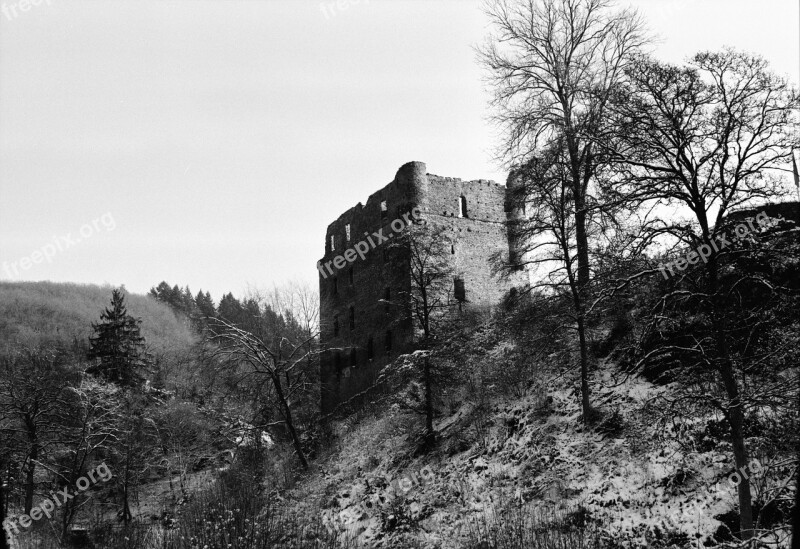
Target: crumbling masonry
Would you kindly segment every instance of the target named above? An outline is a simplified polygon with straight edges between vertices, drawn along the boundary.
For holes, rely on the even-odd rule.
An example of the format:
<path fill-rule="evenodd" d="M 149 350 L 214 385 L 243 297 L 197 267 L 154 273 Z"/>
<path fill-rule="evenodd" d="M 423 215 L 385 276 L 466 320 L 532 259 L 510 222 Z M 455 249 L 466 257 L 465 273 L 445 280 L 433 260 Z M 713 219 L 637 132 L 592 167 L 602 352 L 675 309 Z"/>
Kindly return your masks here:
<path fill-rule="evenodd" d="M 453 244 L 450 251 L 454 268 L 453 292 L 467 308 L 492 308 L 510 287 L 523 281 L 524 274 L 520 272 L 517 278 L 502 280 L 493 274 L 489 258 L 497 252 L 509 254 L 506 220 L 514 213 L 506 210 L 506 186 L 487 180 L 466 181 L 428 174 L 424 162 L 410 162 L 400 168 L 392 182 L 370 196 L 364 206 L 360 203 L 345 212 L 328 227 L 325 240 L 325 254 L 318 264 L 320 274 L 321 330 L 322 349 L 329 349 L 321 356 L 322 412 L 328 413 L 344 402 L 372 386 L 381 368 L 399 354 L 412 350 L 415 343 L 415 325 L 410 312 L 398 314 L 394 303 L 398 296 L 407 295 L 411 287 L 409 259 L 385 242 L 371 248 L 351 261 L 336 257 L 349 255 L 348 260 L 354 258 L 356 243 L 369 240 L 376 231 L 382 230 L 384 236 L 393 233 L 391 222 L 408 218 L 412 211 L 431 226 L 446 226 Z"/>

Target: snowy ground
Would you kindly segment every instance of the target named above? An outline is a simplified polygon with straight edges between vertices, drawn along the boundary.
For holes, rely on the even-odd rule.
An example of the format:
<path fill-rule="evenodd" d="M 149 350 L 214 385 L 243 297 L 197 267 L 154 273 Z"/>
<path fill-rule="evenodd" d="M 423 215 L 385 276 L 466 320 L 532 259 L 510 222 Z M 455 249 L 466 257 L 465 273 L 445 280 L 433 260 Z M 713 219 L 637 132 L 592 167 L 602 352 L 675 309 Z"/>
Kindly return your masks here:
<path fill-rule="evenodd" d="M 340 447 L 287 496 L 298 513 L 320 513 L 325 524 L 351 535 L 371 547 L 399 547 L 403 540 L 414 539 L 426 547 L 448 549 L 462 546 L 465 534 L 482 514 L 490 515 L 525 503 L 526 512 L 545 516 L 584 509 L 595 524 L 623 547 L 651 547 L 656 539 L 701 547 L 722 525 L 715 517 L 734 508 L 735 486 L 727 480 L 733 469 L 729 448 L 725 444 L 700 452 L 690 444 L 694 432 L 705 424 L 704 417 L 676 426 L 659 424 L 657 410 L 660 392 L 669 390 L 638 378 L 622 379 L 613 367 L 605 364 L 594 376 L 592 388 L 595 404 L 607 413 L 618 412 L 621 428 L 607 433 L 581 427 L 578 398 L 563 380 L 544 381 L 532 395 L 494 403 L 485 426 L 476 425 L 469 402 L 437 423 L 440 450 L 417 458 L 407 436 L 418 419 L 391 408 L 380 417 L 364 420 L 342 435 Z"/>

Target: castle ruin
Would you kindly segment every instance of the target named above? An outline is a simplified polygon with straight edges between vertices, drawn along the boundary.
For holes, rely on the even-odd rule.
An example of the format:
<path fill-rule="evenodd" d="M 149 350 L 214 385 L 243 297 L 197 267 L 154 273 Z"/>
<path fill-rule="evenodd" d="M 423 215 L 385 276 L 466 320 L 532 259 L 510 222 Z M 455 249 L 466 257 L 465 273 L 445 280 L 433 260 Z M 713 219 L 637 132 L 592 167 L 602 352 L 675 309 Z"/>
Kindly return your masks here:
<path fill-rule="evenodd" d="M 432 226 L 445 226 L 453 244 L 450 251 L 454 273 L 453 290 L 460 302 L 471 308 L 492 308 L 511 287 L 523 281 L 523 273 L 517 279 L 501 280 L 493 274 L 489 258 L 497 252 L 509 254 L 509 243 L 506 221 L 512 214 L 506 211 L 506 186 L 487 180 L 466 181 L 429 174 L 423 162 L 409 162 L 398 170 L 393 181 L 370 196 L 365 205 L 360 203 L 346 211 L 328 226 L 325 239 L 325 254 L 319 262 L 321 344 L 326 351 L 321 355 L 322 411 L 326 413 L 372 386 L 381 368 L 400 354 L 413 350 L 415 343 L 415 325 L 410 310 L 398 317 L 396 308 L 391 307 L 391 301 L 411 290 L 409 257 L 396 253 L 388 243 L 388 237 L 412 215 Z"/>

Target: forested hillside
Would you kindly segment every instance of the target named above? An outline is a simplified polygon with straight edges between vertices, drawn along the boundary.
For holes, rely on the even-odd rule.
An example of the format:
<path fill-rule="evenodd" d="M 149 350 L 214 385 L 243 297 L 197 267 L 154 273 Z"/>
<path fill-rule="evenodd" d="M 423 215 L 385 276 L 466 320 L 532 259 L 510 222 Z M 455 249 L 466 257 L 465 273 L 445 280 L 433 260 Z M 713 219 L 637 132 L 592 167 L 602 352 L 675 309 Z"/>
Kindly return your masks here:
<path fill-rule="evenodd" d="M 46 282 L 5 282 L 0 282 L 0 339 L 7 348 L 15 346 L 34 347 L 71 346 L 76 343 L 86 345 L 92 332 L 92 323 L 98 322 L 100 313 L 107 304 L 113 288 L 104 286 Z M 129 311 L 133 316 L 142 319 L 142 332 L 152 352 L 158 353 L 187 351 L 195 342 L 196 338 L 187 319 L 179 316 L 168 306 L 151 297 L 133 294 L 127 296 Z"/>

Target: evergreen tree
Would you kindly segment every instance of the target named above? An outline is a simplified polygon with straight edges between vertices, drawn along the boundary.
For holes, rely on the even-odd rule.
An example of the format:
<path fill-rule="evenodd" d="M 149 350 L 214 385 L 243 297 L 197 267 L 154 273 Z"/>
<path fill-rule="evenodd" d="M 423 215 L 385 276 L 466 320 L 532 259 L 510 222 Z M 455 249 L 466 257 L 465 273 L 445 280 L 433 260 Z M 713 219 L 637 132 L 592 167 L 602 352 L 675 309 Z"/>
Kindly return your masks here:
<path fill-rule="evenodd" d="M 89 373 L 98 373 L 108 380 L 121 386 L 133 387 L 144 381 L 140 371 L 146 367 L 147 362 L 144 347 L 145 340 L 140 333 L 141 320 L 128 315 L 124 300 L 124 296 L 121 290 L 115 289 L 112 294 L 111 307 L 106 309 L 101 315 L 101 323 L 92 325 L 96 336 L 90 338 L 90 349 L 87 357 L 97 363 L 89 369 Z"/>
<path fill-rule="evenodd" d="M 190 289 L 187 285 L 184 289 L 181 294 L 181 310 L 189 317 L 194 319 L 197 315 L 197 306 L 193 296 Z"/>
<path fill-rule="evenodd" d="M 216 314 L 215 306 L 209 292 L 204 293 L 200 291 L 195 298 L 195 302 L 200 316 L 204 318 L 213 318 Z"/>
<path fill-rule="evenodd" d="M 223 296 L 217 309 L 218 316 L 231 324 L 240 325 L 244 319 L 244 313 L 242 305 L 231 293 L 223 295 Z"/>

